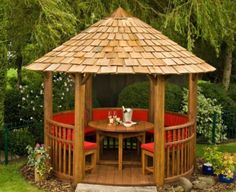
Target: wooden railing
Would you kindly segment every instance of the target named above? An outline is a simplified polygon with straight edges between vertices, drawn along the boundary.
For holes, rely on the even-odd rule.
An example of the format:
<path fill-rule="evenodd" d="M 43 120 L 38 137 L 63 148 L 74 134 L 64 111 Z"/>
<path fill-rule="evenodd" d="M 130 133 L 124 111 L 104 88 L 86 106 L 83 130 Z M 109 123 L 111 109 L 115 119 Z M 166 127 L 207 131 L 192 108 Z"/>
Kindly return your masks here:
<path fill-rule="evenodd" d="M 175 126 L 165 127 L 166 136 L 165 153 L 165 180 L 166 182 L 170 182 L 174 181 L 181 176 L 183 176 L 191 174 L 193 170 L 193 153 L 194 137 L 195 135 L 193 127 L 194 126 L 194 122 L 189 122 L 184 124 Z"/>
<path fill-rule="evenodd" d="M 74 126 L 62 123 L 57 122 L 52 120 L 47 120 L 47 128 L 49 145 L 51 160 L 51 164 L 53 168 L 54 174 L 58 177 L 62 179 L 73 179 L 73 136 L 72 132 L 74 128 Z"/>

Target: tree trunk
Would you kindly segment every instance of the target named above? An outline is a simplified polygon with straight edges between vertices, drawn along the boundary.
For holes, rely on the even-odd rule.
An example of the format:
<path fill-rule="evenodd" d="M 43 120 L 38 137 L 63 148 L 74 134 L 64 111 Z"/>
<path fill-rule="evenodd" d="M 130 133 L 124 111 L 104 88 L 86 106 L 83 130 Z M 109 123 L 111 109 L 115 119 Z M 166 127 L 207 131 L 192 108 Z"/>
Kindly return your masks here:
<path fill-rule="evenodd" d="M 22 56 L 18 56 L 16 60 L 17 72 L 17 86 L 19 89 L 20 84 L 21 86 L 22 80 Z"/>
<path fill-rule="evenodd" d="M 232 67 L 232 47 L 231 47 L 227 45 L 226 44 L 225 52 L 224 67 L 223 76 L 222 83 L 225 90 L 228 90 L 230 84 L 230 80 Z"/>

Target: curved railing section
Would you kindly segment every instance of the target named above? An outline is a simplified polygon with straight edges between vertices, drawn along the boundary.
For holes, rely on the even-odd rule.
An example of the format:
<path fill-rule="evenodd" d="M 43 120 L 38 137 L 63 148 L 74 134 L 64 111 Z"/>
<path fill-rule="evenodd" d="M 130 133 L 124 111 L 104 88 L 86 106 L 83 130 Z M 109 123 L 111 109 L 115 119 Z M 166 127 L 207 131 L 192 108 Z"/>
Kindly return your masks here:
<path fill-rule="evenodd" d="M 67 124 L 58 122 L 54 120 L 49 120 L 48 118 L 47 123 L 47 129 L 48 141 L 50 148 L 51 164 L 53 167 L 54 174 L 58 177 L 62 179 L 73 179 L 73 134 L 74 126 L 72 125 Z"/>
<path fill-rule="evenodd" d="M 194 160 L 194 139 L 195 135 L 194 130 L 194 125 L 195 125 L 193 121 L 189 122 L 187 116 L 178 113 L 166 112 L 165 115 L 165 181 L 168 182 L 176 181 L 180 176 L 185 176 L 191 174 L 193 170 Z M 69 180 L 73 179 L 73 149 L 74 111 L 67 111 L 54 114 L 52 119 L 47 119 L 47 131 L 48 141 L 50 148 L 51 164 L 52 164 L 55 175 L 60 178 Z M 148 114 L 147 110 L 143 109 L 135 109 L 137 112 L 133 114 L 133 119 L 140 119 L 144 120 L 148 119 Z M 98 109 L 93 110 L 93 118 L 98 119 L 107 117 L 107 111 L 104 109 Z"/>
<path fill-rule="evenodd" d="M 194 122 L 192 121 L 186 123 L 174 126 L 171 126 L 165 127 L 166 142 L 165 145 L 165 181 L 168 182 L 176 181 L 179 177 L 188 175 L 192 173 L 194 166 L 194 158 L 193 160 L 194 154 L 194 147 L 193 149 L 194 143 L 193 144 L 195 135 L 194 130 Z"/>

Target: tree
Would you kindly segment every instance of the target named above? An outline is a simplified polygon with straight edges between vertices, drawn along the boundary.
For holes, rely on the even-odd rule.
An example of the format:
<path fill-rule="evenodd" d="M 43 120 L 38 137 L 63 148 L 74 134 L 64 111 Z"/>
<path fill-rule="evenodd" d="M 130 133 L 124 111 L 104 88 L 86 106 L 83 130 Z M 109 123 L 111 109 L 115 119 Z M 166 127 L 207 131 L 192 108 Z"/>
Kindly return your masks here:
<path fill-rule="evenodd" d="M 12 0 L 7 2 L 9 9 L 7 10 L 7 14 L 9 19 L 8 30 L 9 50 L 12 56 L 12 66 L 17 67 L 18 71 L 18 83 L 21 84 L 21 70 L 22 66 L 29 63 L 45 53 L 49 51 L 75 34 L 76 30 L 76 19 L 72 12 L 70 7 L 66 0 Z"/>
<path fill-rule="evenodd" d="M 7 23 L 6 14 L 5 0 L 1 0 L 3 1 L 0 1 L 0 130 L 2 126 L 4 121 L 4 107 L 5 89 L 6 70 L 7 68 L 7 51 L 6 46 L 7 42 L 6 33 L 6 27 Z"/>
<path fill-rule="evenodd" d="M 222 81 L 223 86 L 227 90 L 229 86 L 230 82 L 231 71 L 232 65 L 232 53 L 234 49 L 235 40 L 234 40 L 236 28 L 236 22 L 235 24 L 236 16 L 235 12 L 236 8 L 236 3 L 231 0 L 177 0 L 172 0 L 174 1 L 169 1 L 169 5 L 167 13 L 165 16 L 165 23 L 164 27 L 166 28 L 169 26 L 183 36 L 187 37 L 187 47 L 190 51 L 194 46 L 194 42 L 199 39 L 204 40 L 210 43 L 215 49 L 218 55 L 221 51 L 221 54 L 225 54 L 224 65 L 224 69 Z M 224 49 L 222 49 L 222 44 L 226 45 Z"/>

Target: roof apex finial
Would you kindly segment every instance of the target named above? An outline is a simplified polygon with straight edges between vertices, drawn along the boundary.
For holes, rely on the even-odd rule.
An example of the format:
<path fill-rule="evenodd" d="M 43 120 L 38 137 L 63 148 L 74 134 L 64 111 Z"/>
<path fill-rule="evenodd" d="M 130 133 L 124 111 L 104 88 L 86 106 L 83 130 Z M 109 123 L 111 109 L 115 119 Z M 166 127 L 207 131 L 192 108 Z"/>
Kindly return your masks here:
<path fill-rule="evenodd" d="M 111 17 L 129 17 L 130 15 L 120 6 L 112 13 Z"/>

